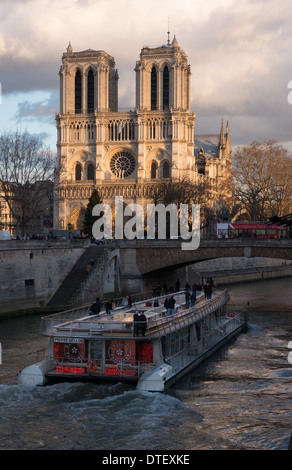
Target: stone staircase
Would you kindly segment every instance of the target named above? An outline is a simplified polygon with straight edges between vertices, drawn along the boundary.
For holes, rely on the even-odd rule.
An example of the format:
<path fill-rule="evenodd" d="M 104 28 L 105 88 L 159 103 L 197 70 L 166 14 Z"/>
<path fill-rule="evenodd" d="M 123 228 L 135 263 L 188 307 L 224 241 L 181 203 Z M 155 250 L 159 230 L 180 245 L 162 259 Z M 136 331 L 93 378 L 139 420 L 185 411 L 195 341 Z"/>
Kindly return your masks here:
<path fill-rule="evenodd" d="M 75 264 L 58 289 L 53 296 L 48 302 L 47 307 L 51 307 L 63 309 L 66 309 L 71 307 L 72 300 L 78 291 L 88 275 L 86 269 L 87 264 L 93 260 L 96 264 L 98 260 L 104 253 L 104 246 L 99 246 L 92 244 L 87 248 Z"/>

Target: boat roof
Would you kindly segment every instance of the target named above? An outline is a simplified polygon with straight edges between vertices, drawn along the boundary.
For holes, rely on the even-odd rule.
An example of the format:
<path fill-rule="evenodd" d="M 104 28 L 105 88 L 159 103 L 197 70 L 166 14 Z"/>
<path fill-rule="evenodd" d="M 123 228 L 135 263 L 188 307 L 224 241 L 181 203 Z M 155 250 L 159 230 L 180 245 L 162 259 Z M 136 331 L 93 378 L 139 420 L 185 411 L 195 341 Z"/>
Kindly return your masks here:
<path fill-rule="evenodd" d="M 108 314 L 102 312 L 96 315 L 89 315 L 90 307 L 88 306 L 51 315 L 42 318 L 42 322 L 40 330 L 40 334 L 47 336 L 53 336 L 57 338 L 97 338 L 128 338 L 133 336 L 133 316 L 135 312 L 144 312 L 146 319 L 147 329 L 145 333 L 145 337 L 134 337 L 139 340 L 147 338 L 161 337 L 168 333 L 182 328 L 194 322 L 199 320 L 228 301 L 229 297 L 227 290 L 221 292 L 217 292 L 212 295 L 212 299 L 205 300 L 203 292 L 198 292 L 195 307 L 186 308 L 185 303 L 185 290 L 171 294 L 175 299 L 175 313 L 169 316 L 165 316 L 166 310 L 164 306 L 166 295 L 133 303 L 130 307 L 121 305 L 113 309 L 112 313 Z M 158 306 L 154 305 L 158 302 Z"/>

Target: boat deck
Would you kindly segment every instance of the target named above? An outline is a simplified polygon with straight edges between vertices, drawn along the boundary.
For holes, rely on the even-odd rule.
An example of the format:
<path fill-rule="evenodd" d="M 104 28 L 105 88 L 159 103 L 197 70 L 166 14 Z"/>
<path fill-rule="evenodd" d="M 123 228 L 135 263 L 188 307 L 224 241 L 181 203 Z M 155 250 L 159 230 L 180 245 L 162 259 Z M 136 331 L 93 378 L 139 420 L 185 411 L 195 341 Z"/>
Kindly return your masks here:
<path fill-rule="evenodd" d="M 110 315 L 103 312 L 97 315 L 88 315 L 89 311 L 85 311 L 82 316 L 78 316 L 80 309 L 64 312 L 60 314 L 51 315 L 41 318 L 43 322 L 40 333 L 46 336 L 94 338 L 105 338 L 109 337 L 120 338 L 126 338 L 133 337 L 133 316 L 136 311 L 145 313 L 147 326 L 144 336 L 135 336 L 135 339 L 150 339 L 163 336 L 179 329 L 201 319 L 205 315 L 225 304 L 229 297 L 227 290 L 214 293 L 211 299 L 206 300 L 203 293 L 198 293 L 195 306 L 188 308 L 185 305 L 185 291 L 172 294 L 176 300 L 175 311 L 173 315 L 166 316 L 166 310 L 164 306 L 165 296 L 160 297 L 138 302 L 129 307 L 120 306 L 114 309 Z M 158 306 L 154 306 L 155 301 L 158 302 Z"/>

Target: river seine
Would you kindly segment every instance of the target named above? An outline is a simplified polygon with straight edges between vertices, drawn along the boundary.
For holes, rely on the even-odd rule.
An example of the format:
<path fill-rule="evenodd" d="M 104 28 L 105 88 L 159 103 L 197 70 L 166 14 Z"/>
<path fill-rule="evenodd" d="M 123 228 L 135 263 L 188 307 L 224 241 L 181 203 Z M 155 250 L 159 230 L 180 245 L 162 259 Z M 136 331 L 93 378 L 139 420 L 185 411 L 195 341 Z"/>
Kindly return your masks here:
<path fill-rule="evenodd" d="M 47 339 L 38 336 L 39 316 L 33 315 L 0 321 L 0 340 L 2 347 L 2 363 L 0 367 L 0 450 L 132 450 L 163 451 L 168 452 L 192 450 L 287 450 L 292 429 L 291 393 L 292 379 L 292 366 L 288 362 L 288 342 L 292 340 L 292 279 L 283 279 L 230 286 L 231 303 L 249 307 L 248 331 L 239 336 L 165 393 L 152 393 L 138 392 L 130 385 L 64 383 L 41 388 L 27 389 L 17 384 L 17 372 L 36 361 L 36 352 L 46 346 Z"/>

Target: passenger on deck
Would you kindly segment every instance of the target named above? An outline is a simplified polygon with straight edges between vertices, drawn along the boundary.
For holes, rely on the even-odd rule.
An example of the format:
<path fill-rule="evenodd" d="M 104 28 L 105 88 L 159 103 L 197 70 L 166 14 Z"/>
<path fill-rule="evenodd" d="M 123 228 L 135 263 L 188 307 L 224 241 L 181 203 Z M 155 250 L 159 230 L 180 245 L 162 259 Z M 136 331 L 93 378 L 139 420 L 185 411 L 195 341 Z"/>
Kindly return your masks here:
<path fill-rule="evenodd" d="M 186 308 L 189 308 L 190 304 L 190 300 L 191 294 L 189 290 L 186 290 L 185 293 L 185 304 Z"/>
<path fill-rule="evenodd" d="M 210 299 L 211 299 L 212 295 L 213 289 L 212 285 L 208 279 L 207 282 L 204 287 L 205 297 L 205 298 Z"/>
<path fill-rule="evenodd" d="M 137 310 L 133 316 L 133 336 L 138 336 L 139 334 L 140 320 L 140 316 L 138 311 Z"/>
<path fill-rule="evenodd" d="M 193 290 L 192 294 L 191 295 L 191 306 L 194 306 L 196 301 L 196 290 Z"/>
<path fill-rule="evenodd" d="M 124 306 L 128 306 L 129 304 L 128 297 L 125 296 L 122 301 L 121 305 Z"/>
<path fill-rule="evenodd" d="M 139 320 L 139 329 L 142 333 L 142 336 L 145 336 L 145 332 L 147 327 L 147 320 L 145 314 L 142 312 L 141 312 Z M 138 335 L 139 337 L 139 332 Z"/>
<path fill-rule="evenodd" d="M 100 313 L 102 307 L 102 303 L 99 298 L 98 296 L 90 308 L 90 312 L 89 315 L 96 315 Z"/>
<path fill-rule="evenodd" d="M 112 300 L 108 299 L 105 305 L 106 314 L 111 314 L 112 308 L 113 310 Z"/>
<path fill-rule="evenodd" d="M 165 300 L 164 307 L 165 307 L 167 311 L 166 314 L 167 316 L 173 314 L 174 314 L 174 310 L 175 304 L 176 301 L 172 295 L 168 295 L 166 299 Z"/>

